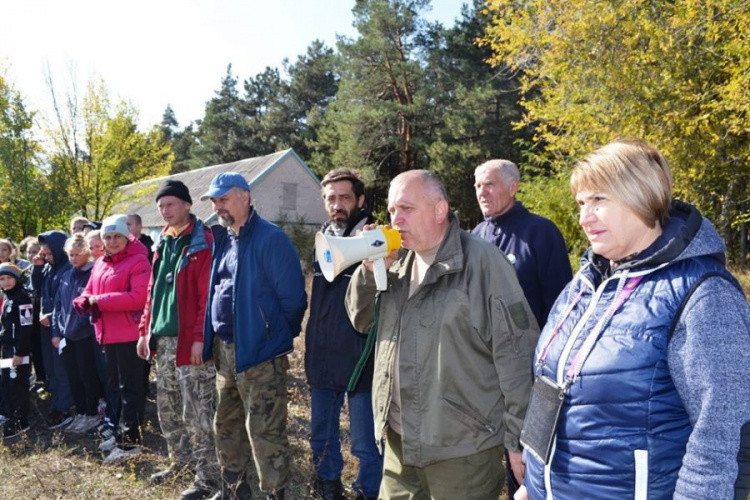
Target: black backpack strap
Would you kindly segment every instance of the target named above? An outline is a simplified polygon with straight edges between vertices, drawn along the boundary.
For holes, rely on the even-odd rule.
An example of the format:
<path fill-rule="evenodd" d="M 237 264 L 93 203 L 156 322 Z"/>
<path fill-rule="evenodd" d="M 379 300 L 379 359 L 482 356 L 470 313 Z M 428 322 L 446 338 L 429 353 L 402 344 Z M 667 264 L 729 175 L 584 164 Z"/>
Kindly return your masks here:
<path fill-rule="evenodd" d="M 690 288 L 684 297 L 671 323 L 668 335 L 668 342 L 670 341 L 674 333 L 683 311 L 687 303 L 693 294 L 702 283 L 708 279 L 714 277 L 719 277 L 731 283 L 736 287 L 744 294 L 744 292 L 737 282 L 729 276 L 727 271 L 711 271 L 701 276 Z"/>

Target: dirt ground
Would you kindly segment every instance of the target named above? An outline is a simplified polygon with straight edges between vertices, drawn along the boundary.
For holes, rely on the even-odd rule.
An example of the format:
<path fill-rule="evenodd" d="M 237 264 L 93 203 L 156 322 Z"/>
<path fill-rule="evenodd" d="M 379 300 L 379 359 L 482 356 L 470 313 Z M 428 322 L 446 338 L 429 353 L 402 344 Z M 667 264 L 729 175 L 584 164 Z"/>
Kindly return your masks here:
<path fill-rule="evenodd" d="M 159 430 L 155 404 L 147 401 L 143 453 L 127 462 L 111 465 L 103 464 L 104 455 L 96 449 L 98 443 L 91 437 L 71 435 L 58 430 L 50 432 L 41 416 L 48 412 L 48 402 L 38 395 L 32 395 L 30 417 L 32 428 L 25 435 L 0 445 L 0 499 L 22 498 L 27 499 L 179 499 L 179 493 L 191 484 L 192 479 L 187 473 L 164 485 L 150 486 L 148 480 L 150 474 L 168 466 L 167 448 Z M 304 338 L 300 336 L 296 341 L 294 353 L 290 355 L 291 367 L 288 388 L 290 398 L 288 426 L 292 461 L 292 479 L 286 494 L 288 499 L 311 499 L 310 486 L 313 475 L 312 461 L 309 446 L 309 398 L 303 367 Z M 345 484 L 351 484 L 355 470 L 352 457 L 348 452 L 348 416 L 342 418 L 342 445 L 346 463 L 343 480 Z M 253 478 L 253 484 L 257 491 L 257 480 Z M 349 490 L 348 495 L 354 499 L 354 494 Z"/>

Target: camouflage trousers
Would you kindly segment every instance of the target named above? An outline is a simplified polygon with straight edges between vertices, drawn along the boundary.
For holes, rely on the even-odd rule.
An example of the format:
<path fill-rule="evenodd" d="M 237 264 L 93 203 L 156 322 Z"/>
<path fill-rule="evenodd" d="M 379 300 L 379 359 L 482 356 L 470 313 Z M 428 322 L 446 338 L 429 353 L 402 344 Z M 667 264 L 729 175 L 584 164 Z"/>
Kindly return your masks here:
<path fill-rule="evenodd" d="M 177 342 L 177 337 L 159 337 L 158 353 L 156 357 L 157 375 L 157 406 L 160 425 L 168 446 L 170 457 L 177 465 L 188 465 L 194 468 L 199 480 L 218 481 L 220 476 L 216 454 L 215 437 L 212 424 L 216 405 L 216 397 L 215 382 L 216 372 L 212 361 L 200 366 L 185 366 L 177 367 L 175 362 Z"/>
<path fill-rule="evenodd" d="M 269 492 L 284 488 L 289 476 L 289 446 L 286 432 L 288 399 L 286 385 L 289 362 L 286 356 L 267 361 L 238 374 L 236 369 L 234 344 L 225 344 L 216 337 L 213 348 L 217 372 L 216 382 L 218 395 L 217 410 L 214 422 L 217 439 L 218 460 L 222 468 L 235 473 L 246 474 L 252 460 L 255 465 L 262 491 Z"/>

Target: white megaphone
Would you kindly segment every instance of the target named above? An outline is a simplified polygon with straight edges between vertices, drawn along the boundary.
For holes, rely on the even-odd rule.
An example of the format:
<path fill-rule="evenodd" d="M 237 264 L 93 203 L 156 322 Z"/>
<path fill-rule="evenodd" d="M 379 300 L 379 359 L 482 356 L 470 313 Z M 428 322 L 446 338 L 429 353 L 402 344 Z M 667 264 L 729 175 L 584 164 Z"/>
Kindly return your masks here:
<path fill-rule="evenodd" d="M 384 258 L 392 252 L 401 248 L 401 237 L 398 230 L 379 226 L 376 229 L 365 231 L 354 237 L 337 237 L 318 232 L 315 239 L 316 257 L 322 273 L 326 280 L 330 282 L 341 272 L 353 264 L 365 260 L 372 261 L 377 289 L 383 291 L 387 289 L 387 277 Z"/>

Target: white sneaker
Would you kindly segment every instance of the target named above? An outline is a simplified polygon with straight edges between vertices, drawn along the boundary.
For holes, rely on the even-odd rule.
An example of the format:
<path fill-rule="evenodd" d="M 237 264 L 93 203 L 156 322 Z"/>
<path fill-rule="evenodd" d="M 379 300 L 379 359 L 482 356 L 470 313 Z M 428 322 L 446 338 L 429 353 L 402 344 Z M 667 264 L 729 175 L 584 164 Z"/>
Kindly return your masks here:
<path fill-rule="evenodd" d="M 98 415 L 93 415 L 91 416 L 85 415 L 81 420 L 80 424 L 79 424 L 74 432 L 79 433 L 83 433 L 87 432 L 97 426 L 100 420 Z"/>
<path fill-rule="evenodd" d="M 81 423 L 81 422 L 86 416 L 81 414 L 76 414 L 73 418 L 71 422 L 64 428 L 64 432 L 74 433 L 78 432 L 77 428 Z"/>
<path fill-rule="evenodd" d="M 99 450 L 104 452 L 108 452 L 113 450 L 116 446 L 116 438 L 117 437 L 113 436 L 108 439 L 102 442 L 98 447 Z"/>
<path fill-rule="evenodd" d="M 138 455 L 142 452 L 140 447 L 134 447 L 130 449 L 125 449 L 118 447 L 114 447 L 108 456 L 104 459 L 104 463 L 112 463 L 120 461 L 129 459 Z"/>

